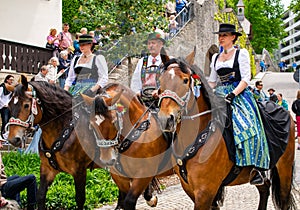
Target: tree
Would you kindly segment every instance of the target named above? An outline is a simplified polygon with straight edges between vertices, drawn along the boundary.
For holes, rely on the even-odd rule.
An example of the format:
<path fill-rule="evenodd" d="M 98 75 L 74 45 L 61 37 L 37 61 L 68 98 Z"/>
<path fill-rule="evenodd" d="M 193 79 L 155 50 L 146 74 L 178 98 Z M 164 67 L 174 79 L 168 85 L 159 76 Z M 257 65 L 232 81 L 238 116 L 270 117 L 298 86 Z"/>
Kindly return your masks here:
<path fill-rule="evenodd" d="M 273 52 L 273 50 L 278 48 L 279 42 L 284 38 L 285 34 L 283 27 L 280 26 L 283 22 L 281 18 L 284 11 L 283 6 L 280 0 L 243 0 L 245 7 L 245 17 L 249 20 L 252 25 L 253 38 L 251 41 L 252 46 L 256 52 L 262 52 L 263 48 L 264 48 L 270 52 Z M 226 2 L 230 7 L 235 8 L 239 0 L 227 0 Z"/>
<path fill-rule="evenodd" d="M 299 13 L 300 9 L 300 1 L 296 0 L 292 0 L 290 5 L 289 8 L 290 9 L 296 14 L 297 13 Z"/>

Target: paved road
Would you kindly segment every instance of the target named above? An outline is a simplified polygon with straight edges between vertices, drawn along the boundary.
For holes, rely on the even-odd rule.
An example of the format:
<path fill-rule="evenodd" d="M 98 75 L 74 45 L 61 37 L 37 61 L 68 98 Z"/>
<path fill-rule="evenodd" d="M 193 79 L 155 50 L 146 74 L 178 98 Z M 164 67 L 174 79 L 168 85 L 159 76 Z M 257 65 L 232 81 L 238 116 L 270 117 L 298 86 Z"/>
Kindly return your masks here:
<path fill-rule="evenodd" d="M 241 186 L 226 187 L 226 192 L 224 204 L 221 210 L 250 210 L 257 209 L 258 202 L 259 196 L 258 192 L 255 187 L 248 184 L 240 185 Z M 137 208 L 139 210 L 186 210 L 193 209 L 193 203 L 188 197 L 182 189 L 180 185 L 169 186 L 163 193 L 158 195 L 159 201 L 157 207 L 153 208 L 148 207 L 143 198 L 138 199 Z M 277 93 L 282 93 L 284 98 L 288 101 L 290 105 L 295 98 L 297 90 L 299 85 L 293 80 L 293 73 L 267 73 L 262 74 L 258 74 L 256 78 L 252 82 L 253 85 L 256 80 L 262 80 L 264 84 L 264 89 L 267 93 L 267 89 L 271 87 L 275 89 Z M 296 156 L 295 181 L 296 189 L 299 189 L 298 185 L 300 185 L 300 149 L 295 151 Z M 271 197 L 268 203 L 268 210 L 275 210 Z M 300 209 L 300 197 L 298 192 L 296 197 L 297 209 Z M 99 209 L 103 210 L 114 209 L 115 205 L 110 206 L 106 206 Z M 297 147 L 297 143 L 295 142 L 295 143 Z"/>
<path fill-rule="evenodd" d="M 150 207 L 146 204 L 144 199 L 140 197 L 137 204 L 137 210 L 193 210 L 193 203 L 190 199 L 185 193 L 182 189 L 180 184 L 177 185 L 171 186 L 158 195 L 158 203 L 157 207 L 153 208 Z M 257 209 L 259 199 L 259 195 L 257 189 L 249 184 L 246 184 L 238 186 L 226 187 L 225 201 L 221 210 L 252 210 Z M 299 189 L 300 181 L 300 150 L 295 150 L 296 156 L 296 189 Z M 270 198 L 268 204 L 268 210 L 275 210 L 271 197 Z M 106 206 L 98 209 L 105 210 L 109 210 L 114 209 L 116 205 Z M 300 198 L 299 193 L 296 197 L 297 209 L 300 209 Z"/>

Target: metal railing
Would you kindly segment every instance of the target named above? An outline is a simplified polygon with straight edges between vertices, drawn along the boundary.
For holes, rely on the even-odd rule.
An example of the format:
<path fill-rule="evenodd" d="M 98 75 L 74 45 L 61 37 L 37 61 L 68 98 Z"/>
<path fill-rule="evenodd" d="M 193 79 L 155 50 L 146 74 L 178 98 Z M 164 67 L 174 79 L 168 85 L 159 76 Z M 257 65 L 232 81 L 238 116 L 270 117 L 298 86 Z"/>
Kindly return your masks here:
<path fill-rule="evenodd" d="M 178 24 L 178 25 L 177 29 L 175 33 L 170 33 L 168 39 L 170 40 L 177 36 L 180 32 L 191 20 L 194 14 L 193 13 L 193 4 L 192 2 L 188 2 L 184 8 L 177 14 L 176 13 L 175 19 Z"/>
<path fill-rule="evenodd" d="M 38 73 L 41 66 L 47 64 L 49 60 L 52 56 L 52 50 L 40 47 L 25 44 L 11 41 L 4 40 L 0 39 L 0 50 L 1 54 L 0 61 L 0 70 L 8 70 L 15 71 L 19 73 L 23 73 L 36 74 Z"/>

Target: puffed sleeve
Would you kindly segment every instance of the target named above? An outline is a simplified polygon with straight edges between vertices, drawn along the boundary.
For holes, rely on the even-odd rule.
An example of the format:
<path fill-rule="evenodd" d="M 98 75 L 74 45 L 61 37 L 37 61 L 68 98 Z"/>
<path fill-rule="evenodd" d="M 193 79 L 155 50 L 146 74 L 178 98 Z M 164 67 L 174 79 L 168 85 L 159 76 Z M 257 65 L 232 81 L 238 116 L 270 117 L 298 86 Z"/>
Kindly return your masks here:
<path fill-rule="evenodd" d="M 96 65 L 98 69 L 98 79 L 97 84 L 101 87 L 103 88 L 107 83 L 108 81 L 108 68 L 107 63 L 104 56 L 102 55 L 97 55 L 96 60 Z"/>
<path fill-rule="evenodd" d="M 65 86 L 69 86 L 68 87 L 72 86 L 72 84 L 76 77 L 75 71 L 74 70 L 75 60 L 77 56 L 74 56 L 74 57 L 71 62 L 70 64 L 69 73 L 68 71 L 68 76 L 65 82 Z"/>
<path fill-rule="evenodd" d="M 249 86 L 250 82 L 251 76 L 250 57 L 248 51 L 245 49 L 240 49 L 240 51 L 238 59 L 239 65 L 241 76 L 241 80 L 245 81 Z"/>
<path fill-rule="evenodd" d="M 218 54 L 219 53 L 215 53 L 212 57 L 212 60 L 210 66 L 211 72 L 209 77 L 208 82 L 217 82 L 218 76 L 217 78 L 217 73 L 215 67 L 215 61 L 216 57 Z"/>
<path fill-rule="evenodd" d="M 130 88 L 136 93 L 140 93 L 140 92 L 142 89 L 141 72 L 142 67 L 143 63 L 143 58 L 141 58 L 138 62 L 138 63 L 134 72 L 132 76 L 132 78 Z"/>

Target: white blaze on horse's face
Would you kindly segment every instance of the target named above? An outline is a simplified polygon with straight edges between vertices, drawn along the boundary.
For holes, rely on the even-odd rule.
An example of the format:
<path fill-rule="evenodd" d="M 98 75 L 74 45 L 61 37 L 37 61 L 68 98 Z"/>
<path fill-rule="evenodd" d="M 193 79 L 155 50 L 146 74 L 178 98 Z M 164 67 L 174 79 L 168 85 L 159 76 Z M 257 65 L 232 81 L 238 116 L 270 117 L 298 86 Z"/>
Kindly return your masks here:
<path fill-rule="evenodd" d="M 172 81 L 173 80 L 175 76 L 175 71 L 173 67 L 171 70 L 170 69 L 168 73 L 172 76 L 171 77 Z"/>
<path fill-rule="evenodd" d="M 95 115 L 96 121 L 95 122 L 98 126 L 104 121 L 104 117 L 101 115 Z"/>

